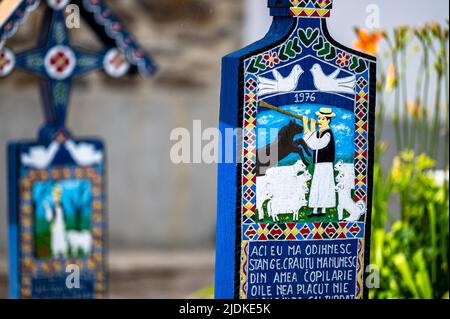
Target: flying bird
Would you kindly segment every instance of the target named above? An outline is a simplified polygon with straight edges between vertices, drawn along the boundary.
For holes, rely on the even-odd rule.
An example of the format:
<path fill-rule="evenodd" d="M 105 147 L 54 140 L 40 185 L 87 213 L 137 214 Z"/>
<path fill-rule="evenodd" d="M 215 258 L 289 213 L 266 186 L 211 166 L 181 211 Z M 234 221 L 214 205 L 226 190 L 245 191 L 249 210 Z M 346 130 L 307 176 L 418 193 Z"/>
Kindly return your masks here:
<path fill-rule="evenodd" d="M 97 151 L 93 145 L 85 143 L 79 143 L 77 146 L 73 140 L 69 140 L 65 142 L 65 146 L 67 150 L 70 154 L 76 163 L 81 166 L 89 166 L 101 163 L 103 158 L 103 154 L 101 151 Z"/>
<path fill-rule="evenodd" d="M 270 94 L 291 92 L 295 90 L 298 84 L 300 76 L 305 72 L 300 65 L 295 65 L 292 70 L 289 76 L 283 77 L 277 70 L 273 70 L 272 75 L 273 73 L 274 80 L 262 77 L 258 77 L 259 87 L 259 95 L 261 96 Z"/>
<path fill-rule="evenodd" d="M 61 145 L 57 142 L 52 142 L 48 148 L 41 146 L 33 147 L 29 149 L 29 154 L 22 154 L 21 157 L 22 163 L 27 166 L 39 169 L 44 169 L 48 167 L 52 162 L 58 151 Z"/>
<path fill-rule="evenodd" d="M 322 67 L 318 64 L 314 64 L 310 71 L 312 72 L 315 87 L 322 92 L 333 92 L 351 94 L 355 94 L 355 89 L 356 77 L 357 76 L 353 75 L 349 77 L 341 78 L 337 78 L 341 70 L 337 69 L 329 75 L 327 75 L 323 72 Z"/>

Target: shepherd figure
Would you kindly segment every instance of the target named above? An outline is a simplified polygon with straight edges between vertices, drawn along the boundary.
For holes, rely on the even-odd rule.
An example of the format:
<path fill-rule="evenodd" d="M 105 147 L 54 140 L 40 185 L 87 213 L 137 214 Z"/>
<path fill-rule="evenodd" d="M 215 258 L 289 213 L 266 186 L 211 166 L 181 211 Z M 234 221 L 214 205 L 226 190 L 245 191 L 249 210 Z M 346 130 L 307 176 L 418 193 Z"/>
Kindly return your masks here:
<path fill-rule="evenodd" d="M 68 253 L 68 244 L 66 236 L 66 227 L 64 218 L 64 214 L 62 206 L 62 190 L 60 186 L 56 186 L 53 190 L 52 196 L 53 198 L 53 210 L 47 200 L 44 204 L 44 208 L 46 213 L 46 220 L 50 223 L 51 231 L 51 251 L 53 257 L 66 257 Z"/>
<path fill-rule="evenodd" d="M 333 133 L 330 126 L 332 120 L 336 115 L 331 108 L 322 108 L 315 114 L 319 117 L 317 121 L 313 119 L 310 121 L 307 117 L 303 117 L 305 133 L 303 138 L 309 148 L 313 151 L 314 171 L 310 193 L 309 202 L 309 207 L 314 209 L 311 217 L 316 216 L 325 216 L 327 209 L 336 207 L 336 187 L 334 177 L 334 170 L 333 166 L 335 161 L 335 141 Z M 315 131 L 317 122 L 319 127 L 319 131 Z M 317 212 L 321 208 L 321 213 Z"/>

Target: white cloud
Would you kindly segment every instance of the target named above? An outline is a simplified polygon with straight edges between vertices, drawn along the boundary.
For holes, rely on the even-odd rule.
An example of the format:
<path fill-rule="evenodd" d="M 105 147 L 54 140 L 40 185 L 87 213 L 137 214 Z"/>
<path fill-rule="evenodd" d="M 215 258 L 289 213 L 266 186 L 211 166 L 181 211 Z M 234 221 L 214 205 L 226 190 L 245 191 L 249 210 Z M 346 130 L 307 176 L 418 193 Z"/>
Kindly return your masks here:
<path fill-rule="evenodd" d="M 342 117 L 343 120 L 346 120 L 351 118 L 353 116 L 349 114 L 344 114 Z"/>
<path fill-rule="evenodd" d="M 261 115 L 263 116 L 258 116 L 257 120 L 258 124 L 265 125 L 269 123 L 272 118 L 273 120 L 274 116 L 272 115 Z"/>
<path fill-rule="evenodd" d="M 346 133 L 344 134 L 349 134 L 351 132 L 350 128 L 346 126 L 347 125 L 341 123 L 341 124 L 336 125 L 332 126 L 332 129 L 336 131 Z"/>

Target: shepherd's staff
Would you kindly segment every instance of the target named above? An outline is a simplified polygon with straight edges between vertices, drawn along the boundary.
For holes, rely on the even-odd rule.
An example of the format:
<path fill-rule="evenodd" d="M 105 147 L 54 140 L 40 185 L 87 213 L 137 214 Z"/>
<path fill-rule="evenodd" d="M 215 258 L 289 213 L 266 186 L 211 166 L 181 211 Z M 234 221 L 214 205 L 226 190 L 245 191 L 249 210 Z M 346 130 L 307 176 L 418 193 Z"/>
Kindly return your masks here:
<path fill-rule="evenodd" d="M 288 111 L 283 110 L 264 101 L 261 101 L 260 103 L 260 107 L 263 107 L 268 108 L 283 114 L 293 117 L 302 121 L 306 119 L 307 120 L 309 120 L 309 118 L 307 117 L 295 114 Z"/>

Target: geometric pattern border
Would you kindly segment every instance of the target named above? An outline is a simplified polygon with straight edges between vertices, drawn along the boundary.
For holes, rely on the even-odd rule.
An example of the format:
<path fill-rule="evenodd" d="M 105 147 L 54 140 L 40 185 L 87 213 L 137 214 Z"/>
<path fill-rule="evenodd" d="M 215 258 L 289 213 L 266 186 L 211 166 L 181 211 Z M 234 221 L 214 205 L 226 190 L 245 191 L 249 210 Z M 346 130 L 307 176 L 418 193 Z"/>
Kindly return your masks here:
<path fill-rule="evenodd" d="M 296 17 L 313 17 L 322 18 L 329 17 L 332 7 L 332 0 L 290 0 L 291 6 L 290 11 L 291 16 Z"/>
<path fill-rule="evenodd" d="M 274 224 L 260 224 L 256 223 L 243 225 L 243 240 L 256 241 L 284 240 L 289 241 L 320 240 L 333 239 L 360 239 L 364 238 L 364 223 L 362 222 L 349 223 L 343 222 L 337 223 L 296 223 Z"/>
<path fill-rule="evenodd" d="M 367 189 L 368 182 L 367 180 L 368 172 L 369 132 L 368 133 L 369 121 L 369 71 L 367 70 L 357 78 L 355 102 L 355 148 L 355 196 L 357 202 L 361 200 L 367 205 L 367 196 L 368 188 Z"/>

